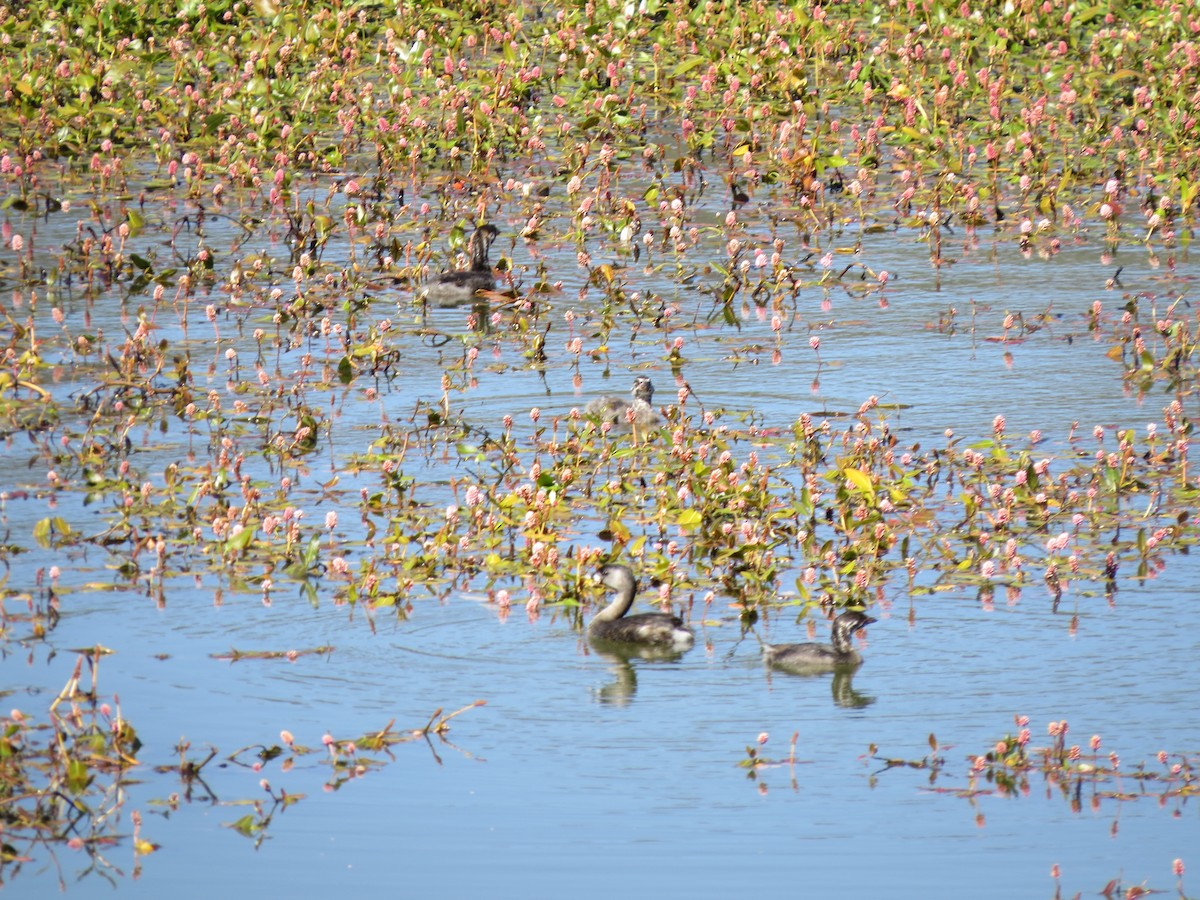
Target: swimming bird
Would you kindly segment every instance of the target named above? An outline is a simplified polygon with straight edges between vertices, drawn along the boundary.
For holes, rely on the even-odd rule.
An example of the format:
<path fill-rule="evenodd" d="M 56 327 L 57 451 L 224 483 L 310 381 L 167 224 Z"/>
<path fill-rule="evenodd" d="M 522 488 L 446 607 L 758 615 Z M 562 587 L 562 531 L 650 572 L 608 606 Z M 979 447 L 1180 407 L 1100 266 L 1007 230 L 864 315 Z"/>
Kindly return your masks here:
<path fill-rule="evenodd" d="M 451 308 L 477 302 L 479 294 L 496 290 L 496 282 L 489 259 L 490 247 L 499 234 L 498 228 L 490 224 L 482 224 L 474 230 L 467 242 L 466 248 L 470 264 L 469 268 L 447 271 L 439 274 L 434 282 L 426 288 L 423 294 L 424 302 L 436 308 Z"/>
<path fill-rule="evenodd" d="M 681 652 L 691 648 L 694 642 L 694 634 L 677 616 L 661 613 L 648 613 L 625 616 L 633 602 L 636 590 L 636 581 L 629 567 L 618 564 L 606 564 L 593 575 L 593 580 L 615 592 L 615 598 L 592 618 L 587 628 L 589 639 L 594 641 L 659 648 Z"/>
<path fill-rule="evenodd" d="M 851 637 L 855 632 L 878 620 L 857 611 L 847 611 L 834 618 L 831 629 L 832 644 L 808 643 L 777 645 L 761 644 L 765 662 L 773 668 L 796 674 L 810 674 L 842 668 L 856 667 L 862 663 L 862 657 L 851 645 Z"/>
<path fill-rule="evenodd" d="M 654 391 L 654 387 L 649 377 L 640 375 L 635 378 L 631 392 L 632 402 L 616 395 L 606 395 L 590 400 L 585 409 L 585 415 L 599 419 L 602 425 L 607 423 L 617 428 L 635 426 L 641 428 L 658 426 L 661 422 L 661 418 L 651 404 Z"/>

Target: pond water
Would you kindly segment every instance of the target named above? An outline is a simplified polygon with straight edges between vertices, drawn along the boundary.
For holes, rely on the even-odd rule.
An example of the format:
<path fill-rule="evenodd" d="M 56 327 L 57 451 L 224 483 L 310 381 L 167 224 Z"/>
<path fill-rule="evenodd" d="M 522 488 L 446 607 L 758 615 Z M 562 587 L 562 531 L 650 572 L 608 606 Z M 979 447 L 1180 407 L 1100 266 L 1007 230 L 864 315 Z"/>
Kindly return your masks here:
<path fill-rule="evenodd" d="M 677 661 L 623 660 L 589 650 L 570 610 L 548 605 L 532 621 L 517 607 L 505 618 L 480 590 L 453 590 L 440 599 L 415 595 L 404 618 L 333 604 L 329 587 L 318 586 L 316 607 L 285 581 L 266 606 L 253 591 L 228 590 L 217 572 L 166 578 L 160 604 L 105 573 L 103 550 L 35 550 L 11 566 L 8 584 L 28 586 L 31 567 L 61 566 L 62 618 L 45 643 L 7 640 L 2 666 L 11 706 L 44 709 L 70 675 L 71 648 L 105 646 L 98 683 L 138 728 L 144 764 L 171 767 L 182 738 L 192 759 L 219 750 L 189 792 L 176 773 L 144 772 L 127 790 L 126 810 L 141 809 L 142 834 L 162 847 L 135 865 L 129 846 L 96 851 L 124 874 L 88 872 L 88 852 L 62 849 L 22 865 L 11 886 L 27 896 L 66 881 L 73 896 L 128 894 L 198 896 L 217 890 L 268 891 L 302 878 L 307 893 L 398 888 L 405 895 L 525 894 L 600 897 L 619 890 L 717 897 L 758 889 L 891 895 L 910 886 L 936 896 L 1051 896 L 1054 863 L 1071 889 L 1097 889 L 1111 877 L 1162 884 L 1173 860 L 1198 845 L 1200 823 L 1187 800 L 1099 796 L 1138 785 L 1083 786 L 1080 807 L 1035 771 L 1025 797 L 963 796 L 969 763 L 1028 715 L 1036 746 L 1047 746 L 1046 723 L 1068 719 L 1075 744 L 1094 734 L 1129 767 L 1198 748 L 1191 674 L 1199 641 L 1183 615 L 1198 599 L 1196 562 L 1180 554 L 1153 580 L 1125 580 L 1110 601 L 1082 586 L 1068 591 L 1057 611 L 1040 585 L 994 605 L 961 588 L 911 598 L 900 580 L 886 584 L 858 673 L 800 678 L 767 671 L 721 596 L 702 618 L 696 648 Z M 822 314 L 802 295 L 803 320 L 822 336 L 819 371 L 804 328 L 782 336 L 783 361 L 731 366 L 721 341 L 771 342 L 769 324 L 691 332 L 684 376 L 704 404 L 786 431 L 800 412 L 851 411 L 871 393 L 902 407 L 890 417 L 904 444 L 943 443 L 945 429 L 979 440 L 1003 413 L 1012 432 L 1041 429 L 1050 447 L 1062 450 L 1071 425 L 1141 428 L 1160 417 L 1161 398 L 1135 399 L 1121 389 L 1119 368 L 1083 325 L 1092 301 L 1120 302 L 1104 284 L 1119 263 L 1124 291 L 1158 290 L 1144 254 L 1129 250 L 1105 268 L 1094 245 L 1029 262 L 1002 247 L 1000 264 L 961 265 L 935 281 L 921 261 L 923 246 L 888 236 L 871 258 L 899 275 L 879 298 L 835 297 Z M 559 348 L 545 370 L 521 369 L 505 346 L 507 371 L 485 374 L 454 402 L 493 431 L 507 412 L 525 424 L 532 406 L 559 417 L 638 366 L 668 382 L 661 345 L 647 339 L 613 351 L 611 380 L 591 365 L 579 389 Z M 305 479 L 308 487 L 342 473 L 342 489 L 316 505 L 354 521 L 357 480 L 343 460 L 368 445 L 382 415 L 395 421 L 438 393 L 444 356 L 401 334 L 405 374 L 374 403 L 335 389 L 336 432 Z M 437 708 L 455 709 L 486 700 L 453 720 L 451 731 L 370 755 L 388 762 L 330 790 L 321 754 L 256 770 L 226 761 L 239 747 L 275 743 L 284 728 L 310 748 L 327 732 L 344 739 L 386 727 L 420 728 Z M 226 826 L 246 815 L 263 779 L 305 799 L 273 814 L 261 843 Z M 1021 343 L 990 343 L 1004 311 L 1033 316 L 1050 309 L 1052 324 Z M 152 470 L 182 457 L 189 440 L 175 427 L 139 448 Z M 5 526 L 23 535 L 47 512 L 45 500 L 9 499 Z M 451 458 L 427 464 L 425 501 L 448 503 L 447 479 L 463 472 Z M 55 512 L 97 532 L 110 512 L 63 495 Z M 293 660 L 214 659 L 230 650 L 321 648 L 334 650 Z M 30 484 L 27 448 L 10 438 L 2 462 L 10 485 Z M 885 766 L 881 758 L 923 759 L 932 733 L 946 762 L 941 773 Z M 763 623 L 769 640 L 804 640 L 786 609 Z M 747 749 L 784 761 L 795 733 L 795 763 L 746 769 Z M 959 310 L 957 332 L 929 328 L 951 305 Z M 964 325 L 972 302 L 986 312 L 975 335 Z M 69 369 L 57 391 L 79 390 L 86 380 Z M 1184 257 L 1175 277 L 1195 276 L 1197 267 Z M 552 270 L 574 264 L 565 253 L 550 260 Z"/>
<path fill-rule="evenodd" d="M 550 72 L 559 39 L 575 61 L 517 102 L 535 125 L 492 132 L 476 159 L 438 157 L 485 98 L 505 103 L 523 83 L 492 31 L 441 33 L 450 48 L 422 60 L 424 32 L 394 42 L 379 2 L 257 33 L 255 51 L 227 33 L 212 65 L 171 37 L 139 82 L 138 110 L 170 92 L 180 116 L 213 102 L 211 118 L 178 123 L 165 111 L 127 144 L 104 141 L 73 162 L 40 156 L 33 192 L 0 146 L 4 368 L 0 373 L 0 883 L 19 896 L 191 896 L 388 891 L 406 896 L 728 896 L 759 892 L 1007 898 L 1098 892 L 1113 879 L 1166 891 L 1200 842 L 1194 792 L 1200 745 L 1194 678 L 1200 639 L 1187 614 L 1200 600 L 1196 474 L 1188 468 L 1196 342 L 1189 198 L 1149 237 L 1134 215 L 1166 182 L 1120 148 L 1122 183 L 1109 191 L 1093 157 L 1060 136 L 1074 179 L 1045 194 L 1054 218 L 1043 225 L 1017 146 L 936 177 L 922 155 L 949 146 L 874 110 L 871 90 L 898 77 L 879 68 L 858 93 L 796 107 L 809 76 L 781 80 L 774 102 L 739 112 L 737 76 L 687 100 L 712 143 L 688 141 L 671 97 L 702 64 L 697 48 L 668 79 L 650 42 L 635 67 L 656 93 L 644 107 L 590 96 L 598 26 L 529 43 Z M 627 658 L 589 646 L 582 628 L 601 600 L 587 576 L 611 557 L 640 575 L 639 610 L 667 603 L 696 629 L 696 647 L 676 659 Z M 800 677 L 764 669 L 757 642 L 824 641 L 832 608 L 859 604 L 872 615 L 858 671 Z M 426 309 L 417 298 L 483 219 L 496 226 L 497 287 L 474 309 Z M 652 376 L 666 428 L 606 434 L 576 412 L 601 393 L 626 395 L 635 374 Z M 699 46 L 682 21 L 609 3 L 613 85 L 627 25 Z M 361 38 L 409 83 L 334 71 Z M 827 188 L 784 184 L 809 135 L 821 149 Z M 850 25 L 811 67 L 826 80 L 867 43 Z M 1009 222 L 966 227 L 966 197 L 1009 206 Z M 87 67 L 57 63 L 38 78 L 4 82 L 10 98 Z M 436 93 L 453 90 L 457 71 L 470 86 L 439 126 Z M 996 101 L 983 89 L 957 113 L 965 129 Z M 73 105 L 100 95 L 86 79 L 64 91 Z M 1121 195 L 1127 218 L 1105 223 L 1098 209 Z M 1094 97 L 1095 135 L 1118 130 Z M 335 106 L 361 80 L 353 119 Z M 270 3 L 253 4 L 263 22 L 289 19 Z M 45 818 L 16 815 L 35 796 Z M 550 28 L 539 8 L 525 25 Z"/>

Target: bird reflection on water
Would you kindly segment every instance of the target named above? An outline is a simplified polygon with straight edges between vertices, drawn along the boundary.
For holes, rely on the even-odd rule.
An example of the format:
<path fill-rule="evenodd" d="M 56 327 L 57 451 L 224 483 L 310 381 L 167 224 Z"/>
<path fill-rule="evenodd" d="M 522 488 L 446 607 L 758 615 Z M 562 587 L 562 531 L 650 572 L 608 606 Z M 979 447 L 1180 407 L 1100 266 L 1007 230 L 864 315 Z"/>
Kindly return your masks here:
<path fill-rule="evenodd" d="M 833 703 L 840 708 L 853 709 L 860 709 L 872 705 L 876 699 L 874 695 L 864 693 L 856 689 L 853 684 L 856 673 L 855 668 L 842 668 L 833 670 L 830 686 Z M 784 673 L 789 679 L 799 678 L 816 680 L 830 674 L 830 670 L 810 672 L 806 674 Z M 772 682 L 776 670 L 766 667 L 768 684 Z"/>
<path fill-rule="evenodd" d="M 686 651 L 667 647 L 642 646 L 610 642 L 593 638 L 588 642 L 595 655 L 609 663 L 614 677 L 613 681 L 593 691 L 595 697 L 600 703 L 626 707 L 634 698 L 638 688 L 637 668 L 633 661 L 674 662 L 680 661 Z"/>

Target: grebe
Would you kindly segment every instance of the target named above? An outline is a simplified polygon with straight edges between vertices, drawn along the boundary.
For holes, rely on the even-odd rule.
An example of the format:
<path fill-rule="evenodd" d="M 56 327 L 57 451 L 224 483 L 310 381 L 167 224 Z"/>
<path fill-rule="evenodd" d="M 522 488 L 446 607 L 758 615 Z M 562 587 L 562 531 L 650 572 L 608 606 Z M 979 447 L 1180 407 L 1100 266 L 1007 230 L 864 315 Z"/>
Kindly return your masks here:
<path fill-rule="evenodd" d="M 593 577 L 594 581 L 615 591 L 615 598 L 591 619 L 587 629 L 590 640 L 630 645 L 634 644 L 681 651 L 691 648 L 694 642 L 694 634 L 677 616 L 661 613 L 648 613 L 625 616 L 633 602 L 636 590 L 636 581 L 629 567 L 618 564 L 608 564 L 599 569 Z"/>
<path fill-rule="evenodd" d="M 468 240 L 466 247 L 470 264 L 469 268 L 444 272 L 438 275 L 435 281 L 424 290 L 423 301 L 434 308 L 453 308 L 478 301 L 478 294 L 495 291 L 496 282 L 489 259 L 490 247 L 500 232 L 492 224 L 485 224 L 477 227 Z"/>
<path fill-rule="evenodd" d="M 631 392 L 632 402 L 616 395 L 606 395 L 590 400 L 585 409 L 585 415 L 599 419 L 601 424 L 607 423 L 617 428 L 627 428 L 634 426 L 641 428 L 658 426 L 662 420 L 652 405 L 652 398 L 655 390 L 650 378 L 644 375 L 640 375 L 635 378 Z"/>
<path fill-rule="evenodd" d="M 843 667 L 856 667 L 862 663 L 862 656 L 851 646 L 851 637 L 858 630 L 877 620 L 857 611 L 847 611 L 834 618 L 831 629 L 832 644 L 807 643 L 780 645 L 762 644 L 762 652 L 765 660 L 771 667 L 796 674 L 807 674 L 831 670 Z"/>

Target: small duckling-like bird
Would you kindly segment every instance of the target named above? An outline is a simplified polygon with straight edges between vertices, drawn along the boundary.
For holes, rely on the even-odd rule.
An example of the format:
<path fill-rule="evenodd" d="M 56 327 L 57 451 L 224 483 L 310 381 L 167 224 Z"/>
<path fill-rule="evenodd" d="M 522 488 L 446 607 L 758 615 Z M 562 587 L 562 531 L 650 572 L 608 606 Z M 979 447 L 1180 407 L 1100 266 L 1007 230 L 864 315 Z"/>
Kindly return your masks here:
<path fill-rule="evenodd" d="M 594 573 L 593 580 L 615 592 L 615 598 L 592 618 L 587 628 L 589 639 L 595 641 L 664 648 L 680 652 L 691 648 L 694 642 L 694 634 L 678 617 L 663 613 L 649 613 L 626 616 L 636 593 L 636 580 L 628 567 L 618 564 L 607 564 Z"/>
<path fill-rule="evenodd" d="M 631 392 L 632 402 L 616 395 L 606 395 L 590 400 L 585 409 L 585 415 L 598 419 L 602 425 L 607 423 L 617 428 L 627 428 L 634 426 L 641 428 L 655 427 L 661 423 L 661 418 L 652 405 L 652 400 L 655 389 L 649 377 L 641 374 L 635 378 Z"/>
<path fill-rule="evenodd" d="M 832 644 L 808 643 L 780 645 L 761 644 L 765 662 L 773 668 L 796 674 L 810 674 L 842 668 L 856 667 L 862 663 L 862 657 L 851 645 L 852 634 L 877 620 L 857 611 L 847 611 L 836 617 L 832 623 L 831 634 Z"/>
<path fill-rule="evenodd" d="M 428 286 L 422 295 L 425 303 L 436 308 L 452 308 L 476 302 L 479 294 L 496 290 L 496 282 L 489 259 L 490 247 L 500 233 L 492 224 L 484 224 L 477 227 L 468 240 L 466 247 L 470 263 L 469 268 L 444 272 L 438 275 L 434 283 Z"/>

